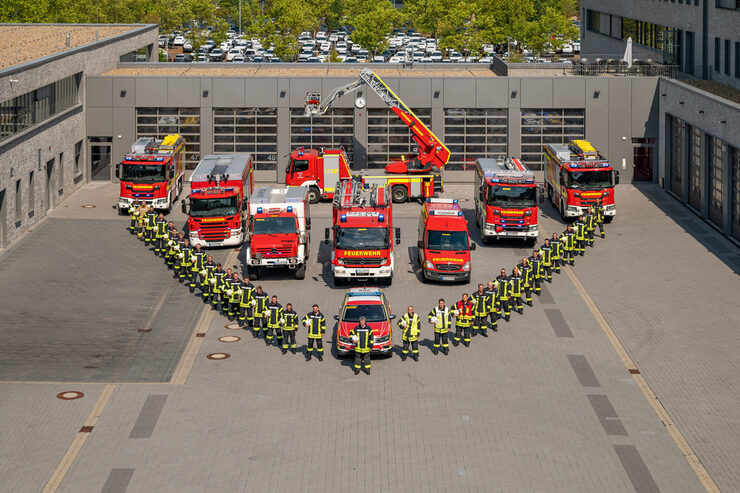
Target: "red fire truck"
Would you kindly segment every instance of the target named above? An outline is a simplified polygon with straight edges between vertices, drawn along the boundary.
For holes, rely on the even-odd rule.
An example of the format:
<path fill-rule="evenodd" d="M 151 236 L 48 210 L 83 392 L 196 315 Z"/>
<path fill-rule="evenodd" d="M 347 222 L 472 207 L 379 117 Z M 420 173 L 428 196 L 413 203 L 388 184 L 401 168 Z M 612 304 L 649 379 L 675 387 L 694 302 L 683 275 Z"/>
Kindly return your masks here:
<path fill-rule="evenodd" d="M 134 142 L 130 152 L 116 168 L 116 177 L 120 179 L 119 213 L 127 213 L 130 204 L 135 201 L 144 202 L 158 210 L 169 211 L 182 191 L 184 178 L 184 153 L 185 141 L 179 134 L 171 134 L 160 140 L 151 137 L 141 137 Z"/>
<path fill-rule="evenodd" d="M 247 203 L 251 195 L 253 187 L 253 155 L 248 153 L 236 153 L 238 154 L 207 155 L 200 162 L 190 177 L 191 192 L 186 201 L 182 200 L 182 211 L 189 215 L 187 225 L 190 242 L 194 246 L 199 244 L 203 247 L 234 246 L 242 244 L 246 236 L 246 221 L 248 217 Z"/>
<path fill-rule="evenodd" d="M 563 218 L 575 218 L 587 212 L 589 205 L 603 204 L 605 221 L 611 221 L 616 213 L 614 188 L 619 182 L 619 173 L 611 167 L 609 162 L 586 140 L 574 140 L 567 144 L 549 144 L 544 147 L 546 160 L 546 184 L 548 198 L 560 212 Z"/>
<path fill-rule="evenodd" d="M 392 205 L 389 188 L 376 185 L 368 186 L 357 180 L 346 180 L 337 184 L 333 202 L 333 227 L 325 229 L 325 243 L 328 244 L 332 233 L 333 249 L 331 260 L 335 285 L 351 279 L 366 280 L 371 279 L 386 279 L 387 283 L 391 284 L 394 270 L 393 243 L 400 244 L 400 228 L 393 228 L 392 213 Z"/>
<path fill-rule="evenodd" d="M 538 194 L 534 174 L 525 167 L 518 159 L 512 158 L 501 159 L 487 158 L 476 159 L 474 179 L 476 222 L 480 229 L 482 242 L 486 245 L 493 238 L 519 238 L 528 240 L 529 244 L 534 244 L 538 236 Z"/>
<path fill-rule="evenodd" d="M 457 199 L 430 198 L 425 201 L 420 217 L 418 229 L 418 248 L 419 260 L 422 270 L 422 280 L 451 281 L 462 281 L 469 284 L 471 273 L 471 260 L 470 251 L 475 249 L 476 245 L 469 240 L 468 225 Z"/>
<path fill-rule="evenodd" d="M 358 80 L 334 89 L 322 103 L 320 93 L 309 93 L 306 97 L 305 116 L 323 115 L 340 96 L 353 92 L 365 84 L 373 90 L 411 131 L 411 137 L 417 147 L 417 153 L 403 156 L 385 166 L 385 174 L 372 170 L 364 170 L 352 173 L 349 166 L 349 162 L 341 149 L 328 150 L 300 149 L 292 151 L 286 171 L 286 183 L 290 186 L 309 185 L 312 204 L 323 198 L 333 198 L 335 181 L 351 176 L 370 185 L 389 186 L 394 202 L 404 202 L 410 198 L 426 198 L 443 191 L 442 185 L 441 170 L 449 160 L 450 152 L 444 144 L 372 70 L 365 68 L 360 71 Z M 365 108 L 365 98 L 356 98 L 355 105 L 359 108 Z"/>

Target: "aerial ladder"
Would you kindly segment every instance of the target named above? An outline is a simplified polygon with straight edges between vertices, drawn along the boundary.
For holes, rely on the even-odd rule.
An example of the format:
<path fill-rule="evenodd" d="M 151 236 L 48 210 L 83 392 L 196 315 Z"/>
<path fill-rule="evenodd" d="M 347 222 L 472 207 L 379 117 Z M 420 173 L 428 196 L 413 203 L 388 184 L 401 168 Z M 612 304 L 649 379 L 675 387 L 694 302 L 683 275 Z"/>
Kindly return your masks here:
<path fill-rule="evenodd" d="M 305 116 L 312 116 L 323 115 L 337 99 L 358 89 L 364 84 L 370 87 L 391 109 L 412 132 L 412 137 L 417 146 L 417 154 L 405 156 L 399 161 L 389 163 L 385 168 L 386 173 L 428 173 L 434 168 L 440 170 L 448 163 L 450 156 L 450 151 L 444 144 L 382 80 L 378 75 L 368 68 L 363 68 L 357 80 L 342 86 L 335 88 L 322 103 L 321 93 L 313 92 L 307 93 L 304 110 Z"/>

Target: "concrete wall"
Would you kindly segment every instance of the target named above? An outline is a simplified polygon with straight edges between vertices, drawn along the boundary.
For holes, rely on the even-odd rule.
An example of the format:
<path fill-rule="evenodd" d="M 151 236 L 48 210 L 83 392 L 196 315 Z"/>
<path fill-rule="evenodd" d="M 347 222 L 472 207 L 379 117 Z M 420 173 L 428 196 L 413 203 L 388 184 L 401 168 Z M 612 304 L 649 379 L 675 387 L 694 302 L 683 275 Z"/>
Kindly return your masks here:
<path fill-rule="evenodd" d="M 79 105 L 69 110 L 0 143 L 0 197 L 3 202 L 0 211 L 0 248 L 5 247 L 45 215 L 48 210 L 54 207 L 89 180 L 85 122 L 87 117 L 84 104 L 87 88 L 86 75 L 102 73 L 115 67 L 121 55 L 153 43 L 156 48 L 158 30 L 157 26 L 143 26 L 135 30 L 82 47 L 0 71 L 0 101 L 5 101 L 77 73 L 83 74 L 81 83 Z M 75 144 L 82 140 L 81 173 L 74 173 Z M 16 182 L 20 178 L 21 211 L 16 215 Z M 29 174 L 34 171 L 33 204 L 29 199 L 31 194 Z M 54 167 L 48 181 L 46 163 L 54 158 Z M 62 167 L 58 164 L 62 154 Z"/>

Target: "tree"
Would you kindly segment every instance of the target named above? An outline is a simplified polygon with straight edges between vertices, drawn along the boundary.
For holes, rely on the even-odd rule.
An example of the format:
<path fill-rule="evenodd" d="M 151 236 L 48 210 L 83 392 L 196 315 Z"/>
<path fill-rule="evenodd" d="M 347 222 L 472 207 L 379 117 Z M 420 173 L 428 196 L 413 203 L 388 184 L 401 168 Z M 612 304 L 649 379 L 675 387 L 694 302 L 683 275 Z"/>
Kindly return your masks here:
<path fill-rule="evenodd" d="M 441 22 L 439 46 L 444 49 L 457 51 L 466 56 L 480 53 L 482 49 L 483 39 L 480 11 L 480 5 L 472 0 L 457 0 L 449 3 Z"/>
<path fill-rule="evenodd" d="M 340 29 L 345 12 L 344 0 L 307 0 L 314 15 L 318 22 L 316 27 L 320 28 L 324 27 L 329 30 Z"/>
<path fill-rule="evenodd" d="M 535 11 L 532 0 L 521 0 L 514 2 L 507 0 L 480 0 L 480 11 L 477 16 L 478 23 L 481 29 L 485 43 L 503 44 L 515 39 L 519 39 L 529 20 L 535 15 Z"/>
<path fill-rule="evenodd" d="M 351 40 L 371 52 L 373 56 L 386 50 L 388 46 L 386 37 L 396 25 L 400 24 L 402 17 L 399 11 L 387 0 L 347 0 L 345 21 L 353 30 L 350 35 Z"/>
<path fill-rule="evenodd" d="M 408 0 L 404 3 L 402 13 L 407 21 L 413 27 L 420 32 L 436 37 L 438 36 L 442 24 L 441 18 L 444 14 L 446 9 L 445 0 Z"/>
<path fill-rule="evenodd" d="M 558 10 L 550 5 L 544 8 L 540 17 L 528 22 L 520 39 L 531 50 L 538 53 L 546 51 L 556 51 L 572 40 L 577 38 L 578 34 L 578 29 L 570 20 L 566 18 L 562 10 Z"/>
<path fill-rule="evenodd" d="M 273 46 L 275 55 L 285 61 L 293 60 L 299 52 L 299 44 L 297 39 L 301 32 L 310 30 L 317 25 L 311 6 L 306 0 L 267 0 L 262 7 L 254 0 L 250 2 L 250 13 L 252 18 L 247 31 L 250 35 L 260 40 L 263 46 Z"/>

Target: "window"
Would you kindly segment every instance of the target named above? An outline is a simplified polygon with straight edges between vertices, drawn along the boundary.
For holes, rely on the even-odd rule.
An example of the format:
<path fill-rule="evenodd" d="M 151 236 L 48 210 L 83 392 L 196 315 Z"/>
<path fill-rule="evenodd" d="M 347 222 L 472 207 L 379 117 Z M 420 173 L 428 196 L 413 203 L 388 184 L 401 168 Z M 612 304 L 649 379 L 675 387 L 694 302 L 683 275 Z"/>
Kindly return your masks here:
<path fill-rule="evenodd" d="M 0 141 L 5 140 L 58 114 L 74 106 L 79 104 L 79 90 L 81 78 L 81 72 L 35 90 L 0 103 Z"/>
<path fill-rule="evenodd" d="M 81 154 L 83 141 L 81 140 L 75 144 L 74 151 L 74 171 L 75 175 L 79 175 L 81 172 Z"/>
<path fill-rule="evenodd" d="M 721 71 L 720 70 L 720 38 L 716 37 L 715 36 L 714 49 L 714 70 L 717 72 Z"/>
<path fill-rule="evenodd" d="M 29 216 L 33 216 L 35 207 L 35 176 L 33 170 L 29 174 L 29 181 L 28 202 L 28 206 Z"/>
<path fill-rule="evenodd" d="M 716 0 L 716 8 L 731 9 L 740 9 L 740 0 Z"/>
<path fill-rule="evenodd" d="M 731 40 L 725 40 L 724 45 L 724 71 L 726 75 L 731 75 Z"/>
<path fill-rule="evenodd" d="M 731 218 L 733 235 L 738 239 L 740 239 L 740 148 L 732 148 L 731 157 L 732 162 L 730 167 L 732 176 L 731 181 L 732 181 L 731 204 L 732 211 Z"/>
<path fill-rule="evenodd" d="M 58 161 L 58 187 L 60 195 L 62 194 L 64 185 L 64 160 L 63 162 L 64 153 L 60 153 Z"/>
<path fill-rule="evenodd" d="M 702 131 L 698 128 L 692 126 L 689 127 L 688 146 L 688 176 L 689 204 L 698 210 L 701 210 L 701 189 L 702 167 Z"/>
<path fill-rule="evenodd" d="M 727 145 L 720 139 L 713 137 L 709 137 L 708 156 L 708 182 L 709 204 L 709 218 L 717 225 L 722 226 L 724 205 L 723 182 L 723 164 L 725 155 L 727 151 Z"/>
<path fill-rule="evenodd" d="M 15 210 L 16 226 L 20 226 L 21 222 L 22 205 L 21 200 L 21 183 L 22 185 L 21 179 L 16 180 L 15 195 Z"/>
<path fill-rule="evenodd" d="M 153 108 L 141 107 L 136 109 L 136 137 L 153 137 L 161 139 L 170 134 L 180 134 L 185 140 L 185 163 L 187 169 L 194 169 L 200 159 L 200 108 Z"/>
<path fill-rule="evenodd" d="M 290 138 L 291 150 L 298 147 L 315 148 L 344 148 L 351 165 L 354 153 L 354 108 L 330 108 L 324 115 L 305 117 L 302 108 L 290 108 Z"/>
<path fill-rule="evenodd" d="M 683 120 L 670 116 L 670 160 L 669 164 L 670 168 L 670 188 L 674 193 L 680 197 L 682 196 L 683 178 L 684 149 L 685 137 L 685 124 Z"/>
<path fill-rule="evenodd" d="M 584 109 L 522 109 L 521 116 L 521 159 L 530 170 L 542 170 L 544 161 L 543 152 L 543 144 L 559 143 L 563 144 L 575 139 L 580 139 L 584 137 Z"/>
<path fill-rule="evenodd" d="M 735 42 L 735 68 L 734 73 L 735 77 L 740 78 L 740 42 Z"/>
<path fill-rule="evenodd" d="M 477 158 L 502 156 L 507 154 L 507 109 L 500 109 L 447 108 L 445 112 L 444 142 L 452 154 L 446 169 L 461 170 L 472 170 Z"/>
<path fill-rule="evenodd" d="M 214 153 L 250 152 L 254 154 L 255 169 L 262 170 L 275 170 L 277 163 L 277 111 L 275 107 L 269 108 L 214 108 Z"/>
<path fill-rule="evenodd" d="M 399 160 L 403 156 L 414 153 L 416 146 L 411 136 L 411 130 L 388 108 L 369 108 L 368 113 L 368 135 L 367 158 L 368 168 L 382 168 L 391 161 Z M 427 127 L 431 127 L 431 110 L 427 108 L 419 109 L 413 108 L 412 110 L 416 115 Z"/>

